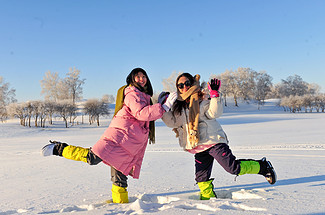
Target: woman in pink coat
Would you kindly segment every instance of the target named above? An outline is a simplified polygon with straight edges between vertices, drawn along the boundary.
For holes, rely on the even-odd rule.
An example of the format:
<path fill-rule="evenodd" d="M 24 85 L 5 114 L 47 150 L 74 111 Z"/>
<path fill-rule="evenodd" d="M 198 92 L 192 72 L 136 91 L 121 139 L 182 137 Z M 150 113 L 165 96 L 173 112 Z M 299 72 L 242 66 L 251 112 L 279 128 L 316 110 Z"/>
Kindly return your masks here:
<path fill-rule="evenodd" d="M 128 194 L 126 190 L 127 184 L 127 176 L 129 175 L 138 180 L 145 151 L 148 141 L 149 133 L 151 133 L 150 137 L 150 141 L 154 141 L 154 135 L 151 134 L 154 132 L 154 123 L 149 122 L 161 118 L 164 112 L 169 110 L 171 106 L 177 97 L 169 97 L 162 106 L 161 102 L 151 106 L 151 98 L 153 91 L 151 84 L 146 72 L 140 68 L 134 68 L 126 79 L 127 85 L 124 90 L 122 98 L 117 98 L 117 102 L 123 102 L 122 107 L 114 116 L 109 126 L 96 144 L 91 148 L 84 148 L 70 145 L 56 141 L 50 141 L 51 143 L 43 147 L 42 152 L 43 156 L 55 155 L 78 161 L 83 161 L 91 165 L 96 165 L 102 161 L 107 165 L 111 166 L 112 194 L 113 203 L 128 203 Z"/>

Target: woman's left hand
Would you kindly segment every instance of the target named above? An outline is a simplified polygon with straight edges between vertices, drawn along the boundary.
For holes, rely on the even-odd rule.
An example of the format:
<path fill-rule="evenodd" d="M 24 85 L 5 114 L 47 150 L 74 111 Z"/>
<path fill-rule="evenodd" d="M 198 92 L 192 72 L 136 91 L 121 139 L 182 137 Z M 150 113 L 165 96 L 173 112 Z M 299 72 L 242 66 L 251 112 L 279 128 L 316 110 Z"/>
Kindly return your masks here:
<path fill-rule="evenodd" d="M 219 97 L 219 92 L 218 92 L 220 88 L 221 84 L 221 81 L 215 78 L 213 79 L 211 79 L 210 82 L 207 83 L 210 94 L 211 99 L 212 98 L 215 97 Z"/>
<path fill-rule="evenodd" d="M 176 100 L 178 96 L 176 92 L 172 92 L 174 93 L 170 93 L 165 103 L 162 105 L 165 110 L 168 111 L 170 110 Z"/>
<path fill-rule="evenodd" d="M 168 97 L 170 93 L 168 92 L 163 92 L 165 91 L 161 92 L 158 98 L 158 103 L 162 104 L 165 103 L 165 102 Z"/>

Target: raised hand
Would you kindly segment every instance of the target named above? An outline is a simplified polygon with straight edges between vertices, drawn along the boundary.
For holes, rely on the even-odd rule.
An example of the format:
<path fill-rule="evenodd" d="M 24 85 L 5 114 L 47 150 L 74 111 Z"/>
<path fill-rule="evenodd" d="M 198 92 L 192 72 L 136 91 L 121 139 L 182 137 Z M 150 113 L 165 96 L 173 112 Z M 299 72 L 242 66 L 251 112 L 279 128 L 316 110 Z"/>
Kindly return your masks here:
<path fill-rule="evenodd" d="M 215 97 L 219 97 L 219 90 L 221 85 L 221 81 L 215 78 L 213 79 L 211 79 L 210 82 L 207 83 L 210 94 L 210 97 L 213 98 Z"/>

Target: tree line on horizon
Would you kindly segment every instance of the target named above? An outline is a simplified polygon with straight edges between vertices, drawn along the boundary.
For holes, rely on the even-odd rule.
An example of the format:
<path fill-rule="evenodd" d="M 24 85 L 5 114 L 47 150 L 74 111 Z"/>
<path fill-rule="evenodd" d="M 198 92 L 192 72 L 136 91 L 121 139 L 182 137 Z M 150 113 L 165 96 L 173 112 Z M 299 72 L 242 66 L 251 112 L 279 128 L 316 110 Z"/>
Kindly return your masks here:
<path fill-rule="evenodd" d="M 41 93 L 45 97 L 44 101 L 39 100 L 17 103 L 14 98 L 15 92 L 14 88 L 9 90 L 9 84 L 5 82 L 6 89 L 0 91 L 0 95 L 8 95 L 2 98 L 6 98 L 0 105 L 0 120 L 3 121 L 11 117 L 20 118 L 20 125 L 31 127 L 31 121 L 34 120 L 35 127 L 45 127 L 46 120 L 51 126 L 53 123 L 53 117 L 61 117 L 65 123 L 65 127 L 68 127 L 68 124 L 74 125 L 76 117 L 81 114 L 82 119 L 82 123 L 84 123 L 84 116 L 88 115 L 89 124 L 96 122 L 98 127 L 100 124 L 100 116 L 110 115 L 109 104 L 112 103 L 113 96 L 109 95 L 105 95 L 100 99 L 91 99 L 81 102 L 83 90 L 82 86 L 85 82 L 85 79 L 80 79 L 80 71 L 75 68 L 71 68 L 69 72 L 67 73 L 65 78 L 60 78 L 57 72 L 55 73 L 48 71 L 40 82 L 42 90 Z"/>
<path fill-rule="evenodd" d="M 41 94 L 44 95 L 44 101 L 32 101 L 17 103 L 15 96 L 15 89 L 9 87 L 9 83 L 5 83 L 0 75 L 0 120 L 4 121 L 10 117 L 16 117 L 20 119 L 20 124 L 24 126 L 31 126 L 32 118 L 36 127 L 44 127 L 47 119 L 51 125 L 53 116 L 59 116 L 65 123 L 68 128 L 68 120 L 72 125 L 78 114 L 84 115 L 88 115 L 90 125 L 96 121 L 99 126 L 99 117 L 109 115 L 109 110 L 108 105 L 114 103 L 115 99 L 113 95 L 104 95 L 102 99 L 91 99 L 82 103 L 81 107 L 76 104 L 81 101 L 85 79 L 80 79 L 80 70 L 71 67 L 65 78 L 60 78 L 58 74 L 48 71 L 40 82 L 42 90 Z M 224 105 L 228 105 L 228 99 L 233 99 L 235 106 L 239 106 L 238 101 L 241 100 L 247 102 L 256 102 L 259 107 L 264 104 L 265 100 L 271 98 L 280 98 L 279 106 L 283 107 L 285 111 L 296 112 L 305 111 L 312 112 L 312 110 L 320 111 L 324 112 L 325 94 L 320 92 L 320 86 L 313 83 L 311 84 L 304 81 L 300 76 L 296 75 L 290 76 L 286 79 L 282 79 L 280 83 L 273 85 L 271 76 L 264 71 L 257 72 L 250 68 L 243 68 L 241 67 L 236 70 L 228 70 L 218 75 L 212 74 L 210 78 L 217 78 L 221 80 L 221 92 Z M 173 72 L 168 78 L 162 80 L 163 90 L 171 92 L 176 90 L 175 82 L 176 78 L 180 73 Z M 204 92 L 208 93 L 206 81 L 202 80 L 202 88 Z M 154 94 L 153 101 L 157 100 L 158 94 Z"/>
<path fill-rule="evenodd" d="M 299 76 L 297 75 L 290 76 L 285 79 L 282 79 L 281 82 L 274 85 L 272 82 L 273 78 L 265 71 L 257 72 L 250 68 L 243 68 L 241 67 L 236 70 L 226 70 L 225 72 L 218 75 L 212 74 L 208 81 L 212 78 L 217 78 L 221 80 L 221 85 L 220 92 L 221 92 L 224 105 L 228 105 L 228 99 L 233 99 L 235 107 L 239 107 L 239 100 L 246 102 L 256 102 L 259 108 L 264 104 L 266 99 L 280 98 L 278 105 L 284 108 L 285 111 L 296 112 L 300 112 L 304 110 L 306 112 L 312 112 L 314 108 L 318 112 L 324 112 L 325 94 L 320 92 L 321 88 L 320 86 L 314 83 L 308 83 Z M 176 90 L 175 80 L 180 73 L 173 72 L 170 76 L 162 81 L 164 91 L 169 91 L 171 92 Z M 206 81 L 202 80 L 201 86 L 207 94 L 208 92 Z"/>

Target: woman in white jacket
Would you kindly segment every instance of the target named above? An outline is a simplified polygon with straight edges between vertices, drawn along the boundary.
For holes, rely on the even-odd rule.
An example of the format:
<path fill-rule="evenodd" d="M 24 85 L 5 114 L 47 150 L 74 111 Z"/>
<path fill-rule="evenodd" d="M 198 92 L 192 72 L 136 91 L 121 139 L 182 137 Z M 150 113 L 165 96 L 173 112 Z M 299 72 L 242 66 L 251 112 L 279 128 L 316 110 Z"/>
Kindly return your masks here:
<path fill-rule="evenodd" d="M 193 76 L 188 73 L 182 73 L 176 80 L 176 84 L 178 97 L 170 111 L 163 114 L 163 120 L 167 126 L 173 128 L 179 140 L 179 144 L 186 151 L 195 154 L 195 166 L 196 180 L 200 190 L 200 199 L 206 200 L 216 196 L 213 190 L 212 178 L 210 179 L 214 159 L 228 172 L 235 175 L 254 174 L 260 174 L 264 176 L 270 184 L 276 183 L 276 174 L 270 162 L 263 158 L 261 160 L 243 159 L 238 160 L 232 153 L 228 145 L 228 140 L 226 135 L 221 126 L 216 119 L 222 115 L 223 111 L 223 106 L 219 96 L 220 80 L 216 79 L 212 79 L 208 84 L 210 94 L 210 98 L 204 98 L 207 97 L 201 90 L 199 81 L 200 75 Z M 162 93 L 159 98 L 164 100 L 164 93 Z"/>

